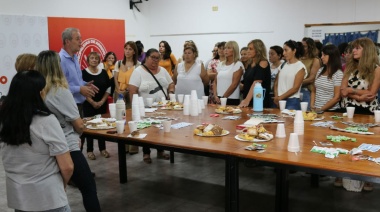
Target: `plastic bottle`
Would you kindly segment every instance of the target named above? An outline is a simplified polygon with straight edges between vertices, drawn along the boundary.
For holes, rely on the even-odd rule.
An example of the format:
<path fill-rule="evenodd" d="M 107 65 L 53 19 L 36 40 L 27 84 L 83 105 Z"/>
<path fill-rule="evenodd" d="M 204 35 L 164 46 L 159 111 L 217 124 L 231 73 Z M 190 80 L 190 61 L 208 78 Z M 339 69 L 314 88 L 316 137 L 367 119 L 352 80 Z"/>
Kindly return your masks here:
<path fill-rule="evenodd" d="M 253 107 L 254 111 L 263 111 L 263 103 L 265 95 L 265 90 L 267 90 L 263 88 L 260 82 L 257 82 L 254 87 L 253 90 Z"/>
<path fill-rule="evenodd" d="M 121 94 L 119 94 L 118 99 L 116 102 L 116 120 L 123 120 L 125 116 L 125 111 L 126 107 L 125 102 L 123 98 L 123 95 Z"/>

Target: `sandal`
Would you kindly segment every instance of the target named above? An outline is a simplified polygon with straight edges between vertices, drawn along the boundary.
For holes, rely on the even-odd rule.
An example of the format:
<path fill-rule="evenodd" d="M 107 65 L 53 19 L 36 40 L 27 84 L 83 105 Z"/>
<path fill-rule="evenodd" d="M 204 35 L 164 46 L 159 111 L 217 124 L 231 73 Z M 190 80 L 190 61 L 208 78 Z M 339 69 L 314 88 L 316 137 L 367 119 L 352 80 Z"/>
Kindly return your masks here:
<path fill-rule="evenodd" d="M 152 159 L 151 159 L 149 154 L 144 154 L 143 159 L 144 162 L 148 164 L 151 164 L 152 163 Z"/>
<path fill-rule="evenodd" d="M 363 190 L 366 191 L 372 191 L 373 189 L 373 183 L 367 182 L 365 182 L 364 185 Z"/>
<path fill-rule="evenodd" d="M 110 155 L 106 150 L 102 150 L 101 153 L 101 155 L 105 158 L 109 158 L 110 156 Z"/>
<path fill-rule="evenodd" d="M 161 152 L 157 154 L 157 158 L 160 159 L 169 160 L 170 159 L 170 155 L 163 152 Z"/>
<path fill-rule="evenodd" d="M 96 160 L 96 157 L 93 152 L 88 152 L 87 155 L 90 160 Z"/>

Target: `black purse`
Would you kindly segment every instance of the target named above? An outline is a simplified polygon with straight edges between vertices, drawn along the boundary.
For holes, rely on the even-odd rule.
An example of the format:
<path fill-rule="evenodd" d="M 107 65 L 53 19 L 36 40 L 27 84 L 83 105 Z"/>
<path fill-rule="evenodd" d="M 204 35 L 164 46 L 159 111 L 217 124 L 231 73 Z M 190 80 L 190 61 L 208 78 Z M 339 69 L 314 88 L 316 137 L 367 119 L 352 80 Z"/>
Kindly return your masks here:
<path fill-rule="evenodd" d="M 152 76 L 158 85 L 160 89 L 161 89 L 165 96 L 166 100 L 170 100 L 169 99 L 163 88 L 154 75 L 149 69 L 150 68 L 148 68 L 144 65 L 142 63 L 142 65 Z"/>

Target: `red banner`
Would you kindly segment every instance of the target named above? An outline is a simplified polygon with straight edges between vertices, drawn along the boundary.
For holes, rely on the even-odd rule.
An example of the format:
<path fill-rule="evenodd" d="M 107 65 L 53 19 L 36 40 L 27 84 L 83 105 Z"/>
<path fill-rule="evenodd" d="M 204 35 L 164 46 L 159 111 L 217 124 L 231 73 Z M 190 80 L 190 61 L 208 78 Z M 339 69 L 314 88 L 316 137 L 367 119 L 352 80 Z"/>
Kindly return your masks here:
<path fill-rule="evenodd" d="M 123 59 L 123 48 L 125 41 L 125 20 L 99 19 L 77 18 L 48 17 L 49 49 L 59 52 L 63 45 L 61 35 L 64 29 L 70 27 L 78 28 L 81 34 L 82 40 L 82 47 L 78 54 L 79 61 L 82 69 L 87 67 L 86 59 L 88 54 L 93 51 L 98 52 L 101 56 L 101 60 L 108 51 L 111 51 L 115 53 L 118 59 Z"/>

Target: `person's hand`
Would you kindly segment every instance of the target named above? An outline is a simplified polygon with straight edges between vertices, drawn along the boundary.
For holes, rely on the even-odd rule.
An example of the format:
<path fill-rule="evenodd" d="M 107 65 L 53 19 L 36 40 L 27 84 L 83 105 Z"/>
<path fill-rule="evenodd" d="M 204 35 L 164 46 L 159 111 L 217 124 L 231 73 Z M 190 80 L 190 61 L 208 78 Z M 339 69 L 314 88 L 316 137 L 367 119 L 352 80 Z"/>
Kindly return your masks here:
<path fill-rule="evenodd" d="M 279 106 L 279 102 L 280 100 L 278 96 L 277 97 L 273 97 L 273 102 L 278 106 Z"/>
<path fill-rule="evenodd" d="M 342 97 L 347 97 L 350 93 L 351 88 L 347 87 L 341 87 L 341 90 L 340 90 Z"/>
<path fill-rule="evenodd" d="M 245 99 L 241 101 L 239 105 L 239 107 L 248 107 L 249 103 L 250 102 Z"/>
<path fill-rule="evenodd" d="M 359 97 L 359 101 L 369 102 L 373 100 L 376 96 L 377 95 L 369 94 L 364 94 Z"/>
<path fill-rule="evenodd" d="M 220 101 L 219 97 L 215 95 L 214 97 L 214 101 L 218 104 L 220 104 L 221 101 Z"/>
<path fill-rule="evenodd" d="M 85 85 L 87 86 L 81 86 L 80 88 L 80 92 L 83 96 L 88 97 L 93 97 L 95 96 L 95 92 L 91 86 Z"/>
<path fill-rule="evenodd" d="M 95 93 L 98 93 L 99 90 L 100 89 L 93 84 L 94 81 L 93 80 L 89 82 L 85 85 L 92 87 L 91 88 L 93 89 Z"/>

